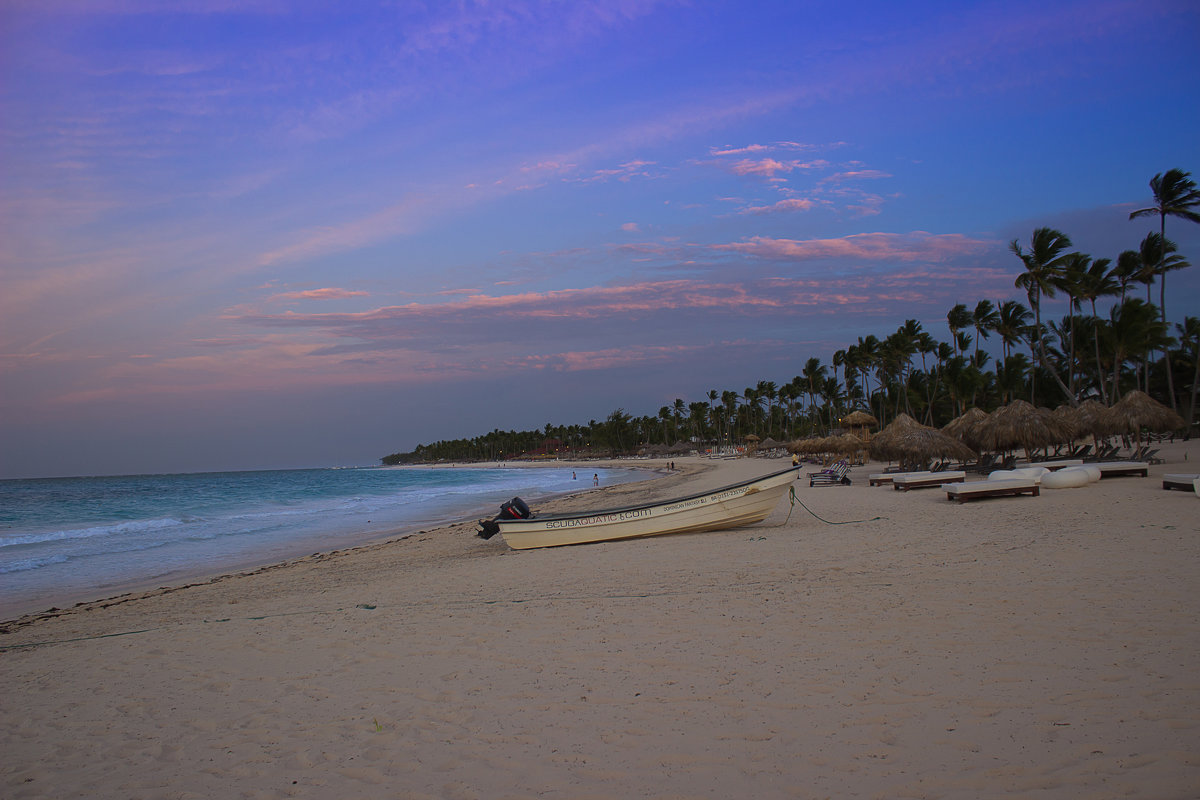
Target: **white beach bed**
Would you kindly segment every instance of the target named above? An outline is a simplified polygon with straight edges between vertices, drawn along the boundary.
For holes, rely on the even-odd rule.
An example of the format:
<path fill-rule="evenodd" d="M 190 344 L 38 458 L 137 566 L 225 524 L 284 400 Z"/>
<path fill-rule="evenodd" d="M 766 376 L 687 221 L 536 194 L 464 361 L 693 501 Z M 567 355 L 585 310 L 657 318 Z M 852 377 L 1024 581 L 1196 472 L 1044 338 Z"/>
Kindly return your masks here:
<path fill-rule="evenodd" d="M 982 498 L 1028 494 L 1039 496 L 1040 488 L 1037 480 L 1033 479 L 1012 478 L 1012 479 L 988 480 L 957 484 L 946 484 L 941 487 L 947 492 L 947 500 L 956 500 L 961 503 Z"/>
<path fill-rule="evenodd" d="M 1143 461 L 1115 461 L 1113 462 L 1095 462 L 1089 465 L 1100 468 L 1102 478 L 1126 476 L 1133 476 L 1148 477 L 1149 462 Z"/>
<path fill-rule="evenodd" d="M 966 471 L 942 471 L 944 472 L 915 473 L 911 474 L 894 476 L 892 482 L 894 490 L 901 491 L 907 491 L 911 489 L 939 486 L 944 484 L 961 483 L 965 481 Z"/>

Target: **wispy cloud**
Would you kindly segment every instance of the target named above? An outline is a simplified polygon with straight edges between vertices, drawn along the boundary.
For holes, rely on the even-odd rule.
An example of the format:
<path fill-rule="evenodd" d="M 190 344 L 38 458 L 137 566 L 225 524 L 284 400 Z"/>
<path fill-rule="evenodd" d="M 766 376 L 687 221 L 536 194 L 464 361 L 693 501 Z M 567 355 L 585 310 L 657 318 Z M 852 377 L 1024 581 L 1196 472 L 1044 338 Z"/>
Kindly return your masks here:
<path fill-rule="evenodd" d="M 816 207 L 817 203 L 813 200 L 802 198 L 786 198 L 773 204 L 761 206 L 752 206 L 738 212 L 744 214 L 759 214 L 808 211 Z"/>
<path fill-rule="evenodd" d="M 712 245 L 713 249 L 734 252 L 759 258 L 793 261 L 806 261 L 822 259 L 856 259 L 874 261 L 925 261 L 942 262 L 970 255 L 976 255 L 996 246 L 996 242 L 971 238 L 961 234 L 932 234 L 920 231 L 907 234 L 871 233 L 857 234 L 835 239 L 799 240 L 756 236 L 742 242 Z"/>
<path fill-rule="evenodd" d="M 320 289 L 286 292 L 272 296 L 270 300 L 285 299 L 299 299 L 322 300 L 345 299 L 355 297 L 364 297 L 369 296 L 369 292 L 336 288 L 320 288 Z"/>

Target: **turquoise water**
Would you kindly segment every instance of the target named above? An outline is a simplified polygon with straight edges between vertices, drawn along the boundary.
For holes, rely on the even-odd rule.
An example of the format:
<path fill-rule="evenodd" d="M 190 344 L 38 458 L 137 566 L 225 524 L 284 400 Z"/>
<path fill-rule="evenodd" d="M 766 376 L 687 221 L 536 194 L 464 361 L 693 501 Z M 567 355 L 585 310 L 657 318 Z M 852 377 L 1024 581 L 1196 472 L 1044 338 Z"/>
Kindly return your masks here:
<path fill-rule="evenodd" d="M 500 504 L 517 495 L 527 499 L 590 488 L 595 473 L 605 486 L 640 478 L 632 470 L 590 469 L 574 478 L 572 469 L 544 467 L 457 469 L 382 468 L 326 469 L 0 481 L 0 618 L 81 599 L 97 599 L 116 588 L 199 576 L 350 546 L 398 532 L 409 533 L 470 515 L 494 516 Z"/>

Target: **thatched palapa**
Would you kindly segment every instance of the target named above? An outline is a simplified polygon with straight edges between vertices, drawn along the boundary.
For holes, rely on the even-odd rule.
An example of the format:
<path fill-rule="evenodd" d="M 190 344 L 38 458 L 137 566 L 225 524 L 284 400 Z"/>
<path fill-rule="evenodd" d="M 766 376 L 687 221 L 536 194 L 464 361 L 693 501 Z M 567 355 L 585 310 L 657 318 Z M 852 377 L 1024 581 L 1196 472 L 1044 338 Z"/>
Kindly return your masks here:
<path fill-rule="evenodd" d="M 1071 441 L 1074 430 L 1064 424 L 1049 411 L 1037 408 L 1024 400 L 1016 400 L 990 414 L 987 419 L 980 423 L 978 432 L 979 442 L 984 449 L 999 451 L 1010 451 L 1022 446 L 1028 453 L 1037 448 Z"/>

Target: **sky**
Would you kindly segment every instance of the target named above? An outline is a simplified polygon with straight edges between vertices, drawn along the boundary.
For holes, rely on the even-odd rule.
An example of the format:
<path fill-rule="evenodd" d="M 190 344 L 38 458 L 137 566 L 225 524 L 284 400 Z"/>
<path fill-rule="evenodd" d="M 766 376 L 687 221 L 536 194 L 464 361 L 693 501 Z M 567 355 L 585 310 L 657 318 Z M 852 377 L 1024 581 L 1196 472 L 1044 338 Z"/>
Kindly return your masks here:
<path fill-rule="evenodd" d="M 281 0 L 5 0 L 0 5 L 0 478 L 359 465 L 438 440 L 602 419 L 618 407 L 637 416 L 766 380 L 788 383 L 812 355 L 823 360 L 869 333 L 883 338 L 911 317 L 943 341 L 951 305 L 1026 298 L 1012 283 L 1023 267 L 1007 246 L 1045 225 L 1064 231 L 1079 251 L 1113 259 L 1159 226 L 1157 217 L 1129 221 L 1129 211 L 1152 204 L 1149 178 L 1176 166 L 1200 176 L 1200 6 L 1190 0 L 1002 0 L 998 2 L 673 2 L 669 0 L 330 3 Z M 1168 318 L 1200 314 L 1200 267 L 1168 277 Z M 1189 261 L 1200 264 L 1200 225 L 1168 219 L 1167 234 Z M 1062 315 L 1066 302 L 1046 301 L 1047 316 Z"/>

